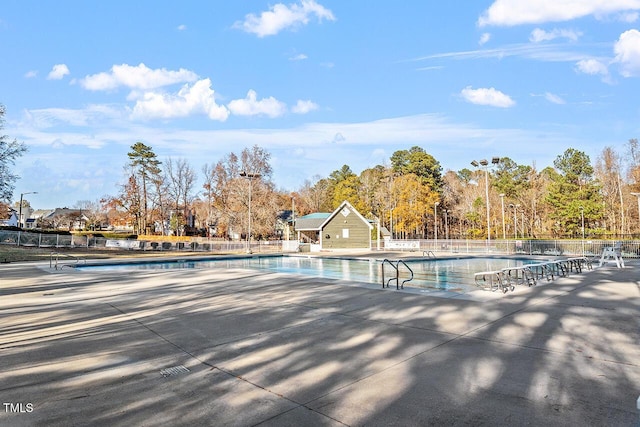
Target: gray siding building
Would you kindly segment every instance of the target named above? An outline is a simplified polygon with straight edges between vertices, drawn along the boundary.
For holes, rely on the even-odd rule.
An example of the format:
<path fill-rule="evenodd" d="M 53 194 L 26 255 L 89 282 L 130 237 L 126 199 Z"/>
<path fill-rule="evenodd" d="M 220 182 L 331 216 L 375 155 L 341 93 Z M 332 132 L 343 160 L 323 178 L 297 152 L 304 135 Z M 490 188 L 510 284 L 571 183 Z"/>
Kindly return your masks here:
<path fill-rule="evenodd" d="M 371 245 L 371 236 L 372 224 L 365 218 L 348 202 L 344 201 L 333 213 L 314 213 L 295 219 L 295 230 L 299 236 L 299 240 L 313 244 L 312 248 L 319 250 L 344 249 L 369 249 Z"/>

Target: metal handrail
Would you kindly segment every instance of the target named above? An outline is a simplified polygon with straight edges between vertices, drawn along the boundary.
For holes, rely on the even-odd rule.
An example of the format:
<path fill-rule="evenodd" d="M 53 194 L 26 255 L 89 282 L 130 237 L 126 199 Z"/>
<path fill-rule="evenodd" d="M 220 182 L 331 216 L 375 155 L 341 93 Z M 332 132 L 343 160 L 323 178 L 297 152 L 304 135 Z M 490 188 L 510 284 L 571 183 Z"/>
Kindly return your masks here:
<path fill-rule="evenodd" d="M 402 290 L 403 288 L 404 283 L 411 281 L 414 277 L 414 275 L 413 271 L 404 260 L 398 260 L 397 262 L 397 266 L 398 276 L 399 274 L 399 266 L 401 262 L 407 269 L 408 269 L 411 274 L 411 277 L 405 280 L 401 283 L 399 285 Z"/>
<path fill-rule="evenodd" d="M 405 283 L 411 281 L 414 277 L 414 273 L 412 269 L 408 265 L 405 261 L 401 260 L 397 260 L 393 261 L 388 259 L 384 259 L 382 263 L 382 288 L 389 287 L 390 282 L 394 280 L 396 281 L 396 286 L 397 290 L 403 289 Z M 409 278 L 401 282 L 399 280 L 400 276 L 399 269 L 401 263 L 408 269 L 411 275 Z M 388 263 L 395 271 L 395 277 L 390 278 L 389 280 L 385 282 L 384 267 Z"/>
<path fill-rule="evenodd" d="M 436 256 L 433 251 L 429 251 L 431 250 L 427 251 L 423 251 L 423 257 L 425 256 L 431 258 L 436 258 Z"/>
<path fill-rule="evenodd" d="M 396 280 L 397 286 L 398 289 L 398 266 L 394 265 L 392 261 L 388 259 L 384 259 L 382 263 L 382 288 L 389 287 L 389 284 L 392 280 Z M 393 277 L 388 280 L 389 281 L 385 283 L 384 270 L 385 263 L 387 263 L 392 266 L 391 267 L 395 269 L 396 273 L 396 277 L 394 279 Z"/>
<path fill-rule="evenodd" d="M 58 270 L 58 266 L 59 256 L 61 255 L 67 257 L 72 258 L 76 260 L 76 264 L 80 263 L 81 258 L 78 257 L 73 255 L 57 252 L 51 252 L 50 255 L 50 268 L 55 267 L 56 270 Z M 59 266 L 61 270 L 66 264 Z M 54 256 L 55 254 L 55 265 L 53 262 Z M 86 259 L 83 259 L 85 264 L 86 264 Z"/>

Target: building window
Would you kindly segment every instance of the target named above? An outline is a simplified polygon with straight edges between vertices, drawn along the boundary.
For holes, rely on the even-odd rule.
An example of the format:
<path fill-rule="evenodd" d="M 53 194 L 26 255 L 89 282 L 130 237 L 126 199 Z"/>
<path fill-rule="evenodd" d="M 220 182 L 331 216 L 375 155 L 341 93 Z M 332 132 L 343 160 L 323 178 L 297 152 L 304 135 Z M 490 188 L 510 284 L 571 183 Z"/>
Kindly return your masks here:
<path fill-rule="evenodd" d="M 349 238 L 349 229 L 342 229 L 342 237 L 345 238 Z"/>

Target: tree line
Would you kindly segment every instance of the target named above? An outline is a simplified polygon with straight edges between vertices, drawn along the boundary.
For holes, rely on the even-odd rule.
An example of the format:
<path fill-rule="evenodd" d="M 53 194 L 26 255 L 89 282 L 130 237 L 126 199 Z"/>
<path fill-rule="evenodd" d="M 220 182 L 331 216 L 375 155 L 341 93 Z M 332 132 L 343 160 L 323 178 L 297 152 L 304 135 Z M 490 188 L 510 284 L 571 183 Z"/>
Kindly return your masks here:
<path fill-rule="evenodd" d="M 489 230 L 491 239 L 510 238 L 553 238 L 584 237 L 602 238 L 631 235 L 640 231 L 638 200 L 640 196 L 640 147 L 636 138 L 625 144 L 625 157 L 607 146 L 593 163 L 584 152 L 571 148 L 557 156 L 552 166 L 539 170 L 533 165 L 520 165 L 508 157 L 495 158 L 458 171 L 445 171 L 434 157 L 418 146 L 394 152 L 387 165 L 377 165 L 356 175 L 347 164 L 324 177 L 316 176 L 294 191 L 278 190 L 273 182 L 269 152 L 257 145 L 238 153 L 229 153 L 217 162 L 203 165 L 201 169 L 202 186 L 197 188 L 198 173 L 185 159 L 159 161 L 152 148 L 138 141 L 132 146 L 126 169 L 127 180 L 118 195 L 102 199 L 103 210 L 113 219 L 117 217 L 132 224 L 138 233 L 200 234 L 215 237 L 245 237 L 250 226 L 253 238 L 283 238 L 276 221 L 315 212 L 331 212 L 346 199 L 366 217 L 378 222 L 397 238 L 464 238 L 487 239 Z"/>
<path fill-rule="evenodd" d="M 105 196 L 97 202 L 79 201 L 76 207 L 82 210 L 87 228 L 98 228 L 105 224 L 129 225 L 138 234 L 195 234 L 224 238 L 245 238 L 250 227 L 253 238 L 282 238 L 283 229 L 277 224 L 313 212 L 331 212 L 346 199 L 366 217 L 378 222 L 397 238 L 538 238 L 590 237 L 597 238 L 640 235 L 640 146 L 637 139 L 629 139 L 620 152 L 612 147 L 605 147 L 594 162 L 582 151 L 572 148 L 557 156 L 552 165 L 539 170 L 535 165 L 520 165 L 508 157 L 485 160 L 458 171 L 444 170 L 439 162 L 422 147 L 416 146 L 392 153 L 388 164 L 373 166 L 356 175 L 346 163 L 325 177 L 315 176 L 293 191 L 277 189 L 273 181 L 269 151 L 257 146 L 229 153 L 216 162 L 202 165 L 199 174 L 186 159 L 159 159 L 151 146 L 138 141 L 132 145 L 124 169 L 124 181 L 117 194 Z M 0 138 L 0 202 L 7 206 L 13 195 L 14 183 L 18 178 L 11 170 L 15 160 L 26 152 L 25 145 L 2 134 Z M 0 105 L 0 131 L 3 126 L 4 106 Z"/>

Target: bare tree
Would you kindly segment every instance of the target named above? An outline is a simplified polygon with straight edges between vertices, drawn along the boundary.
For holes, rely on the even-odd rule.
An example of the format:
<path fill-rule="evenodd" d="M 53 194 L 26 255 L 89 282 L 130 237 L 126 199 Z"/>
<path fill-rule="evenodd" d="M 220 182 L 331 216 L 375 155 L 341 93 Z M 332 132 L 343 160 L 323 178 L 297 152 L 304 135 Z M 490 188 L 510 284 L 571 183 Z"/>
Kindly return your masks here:
<path fill-rule="evenodd" d="M 596 161 L 594 172 L 601 186 L 601 192 L 605 205 L 604 210 L 604 214 L 610 229 L 620 234 L 624 234 L 627 230 L 626 220 L 624 210 L 625 206 L 622 189 L 621 168 L 622 168 L 620 156 L 615 151 L 612 147 L 605 147 Z"/>
<path fill-rule="evenodd" d="M 176 231 L 180 233 L 183 225 L 193 227 L 192 223 L 185 224 L 184 222 L 190 217 L 189 212 L 190 212 L 191 204 L 194 198 L 193 189 L 196 178 L 196 173 L 185 159 L 179 159 L 174 162 L 170 157 L 165 163 L 165 171 L 167 179 L 167 190 L 175 209 Z"/>

